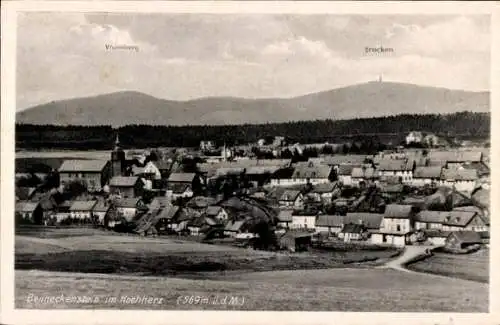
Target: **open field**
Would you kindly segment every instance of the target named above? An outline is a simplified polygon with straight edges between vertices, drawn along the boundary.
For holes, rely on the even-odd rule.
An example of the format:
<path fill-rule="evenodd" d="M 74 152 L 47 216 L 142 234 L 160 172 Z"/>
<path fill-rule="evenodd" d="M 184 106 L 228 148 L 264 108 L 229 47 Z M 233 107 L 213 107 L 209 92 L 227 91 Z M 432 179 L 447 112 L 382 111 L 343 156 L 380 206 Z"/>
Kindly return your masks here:
<path fill-rule="evenodd" d="M 53 151 L 44 149 L 43 151 L 31 151 L 27 150 L 19 151 L 15 153 L 16 158 L 56 158 L 79 159 L 95 159 L 99 160 L 103 159 L 106 160 L 110 158 L 111 150 L 91 150 L 87 151 L 69 150 L 55 150 Z"/>
<path fill-rule="evenodd" d="M 417 312 L 424 311 L 488 312 L 488 284 L 423 274 L 401 272 L 389 269 L 375 269 L 370 267 L 376 263 L 350 263 L 354 259 L 378 256 L 381 261 L 387 261 L 396 250 L 339 252 L 334 251 L 293 254 L 259 251 L 219 245 L 210 245 L 168 238 L 146 238 L 108 233 L 98 229 L 47 229 L 40 231 L 18 228 L 16 236 L 16 308 L 78 308 L 187 309 L 292 310 Z M 237 297 L 244 304 L 235 305 L 209 304 L 177 304 L 177 300 L 184 296 L 208 297 L 210 302 L 216 297 Z M 27 298 L 31 296 L 60 297 L 62 293 L 67 298 L 71 296 L 93 297 L 84 303 L 71 301 L 35 302 Z M 161 303 L 151 304 L 119 302 L 122 296 L 133 296 L 163 298 Z M 104 303 L 106 297 L 117 297 L 118 301 Z M 95 296 L 101 299 L 94 301 Z"/>
<path fill-rule="evenodd" d="M 223 280 L 192 279 L 63 273 L 32 271 L 16 271 L 16 308 L 78 308 L 101 309 L 110 308 L 133 309 L 211 309 L 226 310 L 230 309 L 253 310 L 365 311 L 402 312 L 488 312 L 488 288 L 485 284 L 448 278 L 435 278 L 391 270 L 355 269 L 334 269 L 336 270 L 276 271 L 228 276 Z M 183 296 L 208 297 L 212 302 L 214 297 L 237 297 L 242 305 L 177 304 L 178 299 Z M 78 303 L 65 302 L 35 303 L 28 301 L 29 295 L 42 296 L 60 296 L 62 293 L 64 297 L 75 296 L 100 297 L 100 302 Z M 161 303 L 151 304 L 124 304 L 119 301 L 122 296 L 145 296 L 164 299 Z M 117 297 L 118 301 L 113 303 L 104 303 L 105 298 L 110 296 Z"/>
<path fill-rule="evenodd" d="M 107 273 L 185 276 L 190 272 L 210 276 L 207 272 L 232 271 L 248 272 L 291 269 L 309 269 L 345 267 L 346 264 L 361 267 L 386 260 L 399 253 L 397 249 L 387 248 L 376 250 L 360 250 L 349 252 L 314 251 L 310 253 L 289 254 L 285 252 L 277 252 L 259 251 L 223 245 L 212 245 L 172 238 L 147 238 L 136 236 L 121 235 L 93 229 L 49 229 L 38 231 L 24 229 L 17 231 L 15 245 L 16 251 L 15 264 L 17 269 L 35 269 L 40 270 L 92 273 Z"/>
<path fill-rule="evenodd" d="M 489 249 L 482 249 L 474 253 L 468 254 L 451 254 L 436 252 L 431 256 L 421 261 L 414 263 L 408 265 L 408 268 L 415 271 L 424 272 L 453 277 L 486 283 L 489 283 Z"/>

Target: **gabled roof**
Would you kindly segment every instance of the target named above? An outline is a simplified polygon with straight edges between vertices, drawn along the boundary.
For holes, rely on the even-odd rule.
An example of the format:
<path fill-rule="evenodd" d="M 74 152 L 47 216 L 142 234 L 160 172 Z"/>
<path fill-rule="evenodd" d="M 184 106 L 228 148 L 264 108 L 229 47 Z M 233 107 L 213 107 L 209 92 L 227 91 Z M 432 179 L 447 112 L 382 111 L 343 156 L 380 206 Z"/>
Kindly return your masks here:
<path fill-rule="evenodd" d="M 296 190 L 285 190 L 278 200 L 283 201 L 295 201 L 297 198 L 301 193 L 300 191 Z"/>
<path fill-rule="evenodd" d="M 192 185 L 185 183 L 169 183 L 167 186 L 167 190 L 172 191 L 172 193 L 177 194 L 181 194 L 185 192 L 192 187 L 190 186 Z"/>
<path fill-rule="evenodd" d="M 173 173 L 169 175 L 168 182 L 187 183 L 192 183 L 196 175 L 195 173 Z"/>
<path fill-rule="evenodd" d="M 317 166 L 308 167 L 310 166 L 304 167 L 296 167 L 293 173 L 292 178 L 297 178 L 301 179 L 308 178 L 327 178 L 330 176 L 332 169 L 331 167 L 324 165 L 319 165 L 321 166 L 315 165 Z"/>
<path fill-rule="evenodd" d="M 139 203 L 141 199 L 139 198 L 123 198 L 116 200 L 116 202 L 115 203 L 117 207 L 128 208 L 136 208 Z"/>
<path fill-rule="evenodd" d="M 110 181 L 109 186 L 112 187 L 134 187 L 138 181 L 140 179 L 136 176 L 114 176 Z"/>
<path fill-rule="evenodd" d="M 381 171 L 409 171 L 413 169 L 413 160 L 399 159 L 382 159 L 379 163 L 379 165 L 377 169 Z"/>
<path fill-rule="evenodd" d="M 417 167 L 413 175 L 413 178 L 438 179 L 439 179 L 441 175 L 442 167 L 440 166 L 430 166 L 428 167 Z"/>
<path fill-rule="evenodd" d="M 351 175 L 354 168 L 354 166 L 352 165 L 345 164 L 341 164 L 340 166 L 339 164 L 337 171 L 337 175 L 347 176 Z"/>
<path fill-rule="evenodd" d="M 336 182 L 329 182 L 327 183 L 322 183 L 314 185 L 314 187 L 312 191 L 314 193 L 329 193 L 333 191 L 338 185 L 338 183 Z"/>
<path fill-rule="evenodd" d="M 439 211 L 423 210 L 425 211 L 421 211 L 415 216 L 415 220 L 419 222 L 430 223 L 437 223 L 441 224 L 445 222 L 446 217 L 450 215 L 451 214 L 447 211 Z"/>
<path fill-rule="evenodd" d="M 33 212 L 39 205 L 39 203 L 38 202 L 20 201 L 15 203 L 15 211 L 20 212 Z"/>
<path fill-rule="evenodd" d="M 294 169 L 292 168 L 286 167 L 288 168 L 282 168 L 277 170 L 271 177 L 273 179 L 291 179 L 293 174 L 294 174 Z"/>
<path fill-rule="evenodd" d="M 479 178 L 477 170 L 473 169 L 444 169 L 442 171 L 441 178 L 442 180 L 457 181 L 474 181 L 478 179 Z"/>
<path fill-rule="evenodd" d="M 427 230 L 424 230 L 424 234 L 425 233 L 427 237 L 439 237 L 444 238 L 448 237 L 451 232 L 452 231 L 443 231 L 439 229 L 431 229 Z"/>
<path fill-rule="evenodd" d="M 354 212 L 352 213 L 347 213 L 344 217 L 344 224 L 352 223 L 355 224 L 360 224 L 364 225 L 367 229 L 379 229 L 382 223 L 384 216 L 383 214 L 373 213 Z"/>
<path fill-rule="evenodd" d="M 244 173 L 245 172 L 245 168 L 239 167 L 222 167 L 215 170 L 215 177 L 222 177 L 232 175 L 239 175 Z"/>
<path fill-rule="evenodd" d="M 203 196 L 195 196 L 188 201 L 186 205 L 188 207 L 198 209 L 206 208 L 213 204 L 215 204 L 217 200 L 215 198 Z"/>
<path fill-rule="evenodd" d="M 359 234 L 365 231 L 365 227 L 363 225 L 359 224 L 345 224 L 342 230 L 340 231 L 343 233 L 354 233 Z"/>
<path fill-rule="evenodd" d="M 59 168 L 59 172 L 102 172 L 108 162 L 107 160 L 65 160 Z"/>
<path fill-rule="evenodd" d="M 274 166 L 268 165 L 270 166 L 253 166 L 246 168 L 246 174 L 249 175 L 257 175 L 268 174 L 272 174 L 282 167 L 278 166 Z"/>
<path fill-rule="evenodd" d="M 367 155 L 333 155 L 331 156 L 323 156 L 323 163 L 331 166 L 335 165 L 348 164 L 362 164 L 366 161 Z"/>
<path fill-rule="evenodd" d="M 377 174 L 374 168 L 368 168 L 357 167 L 353 168 L 351 175 L 354 178 L 364 178 L 368 179 L 377 177 Z"/>
<path fill-rule="evenodd" d="M 384 213 L 384 217 L 387 218 L 408 218 L 411 216 L 413 209 L 414 208 L 410 205 L 388 204 L 390 205 L 387 205 Z"/>
<path fill-rule="evenodd" d="M 315 225 L 319 227 L 342 227 L 344 223 L 344 216 L 338 215 L 319 215 L 316 221 Z"/>
<path fill-rule="evenodd" d="M 453 236 L 458 239 L 461 243 L 470 243 L 472 244 L 477 243 L 481 243 L 481 237 L 477 232 L 473 231 L 455 231 L 451 232 L 448 238 L 451 236 Z"/>
<path fill-rule="evenodd" d="M 458 162 L 478 162 L 482 160 L 482 152 L 478 151 L 465 151 L 449 150 L 447 151 L 430 151 L 428 155 L 430 160 L 433 161 Z"/>
<path fill-rule="evenodd" d="M 98 201 L 74 201 L 69 210 L 72 211 L 92 211 L 97 202 Z"/>
<path fill-rule="evenodd" d="M 473 212 L 463 211 L 450 211 L 448 215 L 446 217 L 443 223 L 443 224 L 451 226 L 465 227 L 476 215 L 477 217 L 477 213 Z"/>

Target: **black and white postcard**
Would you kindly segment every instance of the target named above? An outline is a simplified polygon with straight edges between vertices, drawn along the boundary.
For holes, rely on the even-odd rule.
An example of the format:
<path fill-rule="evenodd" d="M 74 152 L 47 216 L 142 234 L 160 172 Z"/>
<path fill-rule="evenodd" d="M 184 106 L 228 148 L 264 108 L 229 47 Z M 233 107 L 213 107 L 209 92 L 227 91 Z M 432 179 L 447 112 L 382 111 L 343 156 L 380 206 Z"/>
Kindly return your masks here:
<path fill-rule="evenodd" d="M 432 3 L 178 2 L 19 2 L 2 5 L 2 305 L 6 323 L 149 323 L 256 323 L 365 323 L 494 324 L 495 300 L 495 218 L 495 149 L 494 92 L 498 92 L 498 20 L 495 3 Z"/>

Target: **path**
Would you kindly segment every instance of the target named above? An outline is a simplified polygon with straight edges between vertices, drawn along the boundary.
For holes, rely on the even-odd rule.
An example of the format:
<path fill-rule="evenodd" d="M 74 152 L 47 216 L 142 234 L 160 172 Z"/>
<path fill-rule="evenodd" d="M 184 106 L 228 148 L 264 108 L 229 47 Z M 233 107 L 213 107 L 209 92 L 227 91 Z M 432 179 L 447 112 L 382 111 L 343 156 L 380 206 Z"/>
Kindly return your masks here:
<path fill-rule="evenodd" d="M 389 268 L 394 269 L 400 271 L 412 273 L 421 273 L 419 272 L 415 272 L 410 270 L 405 267 L 405 264 L 412 259 L 418 256 L 425 254 L 426 250 L 430 250 L 436 248 L 436 246 L 426 246 L 421 245 L 417 246 L 406 246 L 404 252 L 400 256 L 395 259 L 390 261 L 383 265 L 377 268 Z"/>

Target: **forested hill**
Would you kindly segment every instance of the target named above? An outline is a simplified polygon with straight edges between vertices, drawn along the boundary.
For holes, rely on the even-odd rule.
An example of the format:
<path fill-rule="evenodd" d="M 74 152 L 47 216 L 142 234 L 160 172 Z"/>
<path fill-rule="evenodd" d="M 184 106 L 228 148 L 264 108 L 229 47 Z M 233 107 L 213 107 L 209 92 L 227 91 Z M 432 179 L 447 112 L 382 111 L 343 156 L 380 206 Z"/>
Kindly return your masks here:
<path fill-rule="evenodd" d="M 108 125 L 115 127 L 134 124 L 155 125 L 221 125 L 274 123 L 323 119 L 337 120 L 342 119 L 378 117 L 398 114 L 451 113 L 467 110 L 475 112 L 489 112 L 489 92 L 474 92 L 390 82 L 369 82 L 290 98 L 261 98 L 255 99 L 228 97 L 213 97 L 182 101 L 165 100 L 138 92 L 128 91 L 83 98 L 78 98 L 55 101 L 27 109 L 18 113 L 16 119 L 19 123 L 34 124 L 79 125 L 87 126 Z"/>
<path fill-rule="evenodd" d="M 16 145 L 20 148 L 57 148 L 80 149 L 110 149 L 114 143 L 115 133 L 119 133 L 122 144 L 126 147 L 182 146 L 191 147 L 198 146 L 201 140 L 211 140 L 221 143 L 225 141 L 227 145 L 253 143 L 262 138 L 277 136 L 285 136 L 292 142 L 308 143 L 339 142 L 349 139 L 368 137 L 385 143 L 401 141 L 408 132 L 416 130 L 434 133 L 438 135 L 450 137 L 489 137 L 490 131 L 490 113 L 461 112 L 447 115 L 437 114 L 415 115 L 408 114 L 373 118 L 367 118 L 344 120 L 322 120 L 278 123 L 231 125 L 193 126 L 167 126 L 129 125 L 114 129 L 110 126 L 96 126 L 92 127 L 78 126 L 31 125 L 23 124 L 16 124 Z"/>

